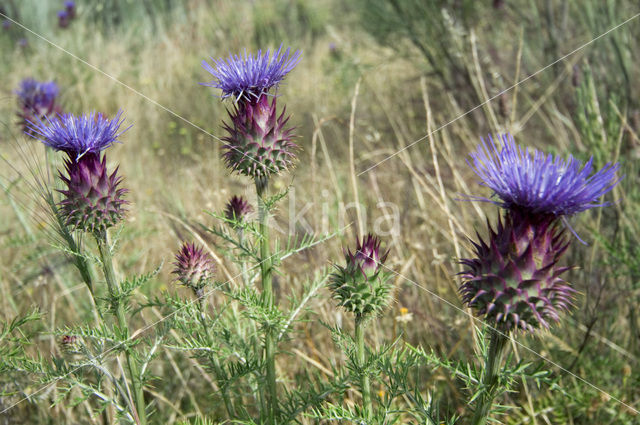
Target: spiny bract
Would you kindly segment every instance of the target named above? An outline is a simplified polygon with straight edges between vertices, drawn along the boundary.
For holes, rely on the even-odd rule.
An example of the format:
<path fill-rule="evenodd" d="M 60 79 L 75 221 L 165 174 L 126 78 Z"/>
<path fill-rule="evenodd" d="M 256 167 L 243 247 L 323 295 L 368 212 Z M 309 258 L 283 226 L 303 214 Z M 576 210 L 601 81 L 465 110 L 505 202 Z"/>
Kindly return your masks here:
<path fill-rule="evenodd" d="M 223 140 L 227 143 L 222 147 L 225 151 L 223 156 L 228 167 L 234 171 L 253 178 L 267 177 L 272 174 L 276 174 L 291 167 L 296 156 L 297 145 L 292 141 L 293 135 L 293 128 L 284 128 L 289 118 L 285 116 L 285 110 L 278 116 L 276 112 L 276 97 L 270 103 L 267 95 L 263 95 L 257 102 L 247 102 L 239 105 L 234 111 L 229 113 L 231 124 L 224 123 L 224 127 L 228 134 Z"/>
<path fill-rule="evenodd" d="M 346 266 L 335 265 L 336 271 L 330 276 L 329 287 L 338 303 L 338 305 L 361 317 L 376 314 L 386 306 L 390 299 L 390 292 L 393 286 L 389 282 L 391 274 L 385 271 L 383 265 L 389 252 L 380 255 L 380 241 L 370 234 L 361 241 L 358 241 L 355 253 L 348 250 L 345 254 Z"/>
<path fill-rule="evenodd" d="M 106 165 L 106 156 L 100 158 L 100 154 L 88 153 L 76 161 L 70 158 L 65 160 L 65 164 L 67 175 L 60 173 L 60 178 L 66 185 L 68 189 L 59 191 L 64 195 L 64 199 L 60 202 L 60 213 L 68 226 L 74 229 L 99 233 L 117 224 L 124 216 L 126 202 L 122 197 L 128 190 L 118 187 L 122 179 L 117 176 L 117 169 L 109 175 Z"/>
<path fill-rule="evenodd" d="M 496 231 L 489 224 L 489 235 L 486 243 L 479 237 L 479 243 L 473 243 L 475 258 L 460 261 L 467 269 L 460 273 L 464 281 L 460 288 L 463 302 L 475 310 L 489 322 L 505 332 L 516 329 L 532 331 L 537 328 L 549 328 L 549 321 L 558 321 L 560 312 L 568 309 L 571 305 L 571 298 L 574 290 L 559 276 L 570 268 L 558 266 L 558 261 L 568 245 L 564 232 L 553 215 L 536 216 L 510 211 L 504 220 L 499 220 Z"/>

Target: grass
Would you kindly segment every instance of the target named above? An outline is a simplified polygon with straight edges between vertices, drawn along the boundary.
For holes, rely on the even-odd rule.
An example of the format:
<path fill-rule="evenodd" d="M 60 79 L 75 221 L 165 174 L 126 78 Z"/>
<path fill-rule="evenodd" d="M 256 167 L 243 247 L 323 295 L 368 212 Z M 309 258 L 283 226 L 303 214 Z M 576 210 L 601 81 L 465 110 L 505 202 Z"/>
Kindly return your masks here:
<path fill-rule="evenodd" d="M 581 216 L 571 225 L 589 245 L 573 244 L 567 263 L 583 265 L 568 277 L 579 292 L 574 312 L 559 325 L 537 337 L 520 337 L 521 343 L 556 363 L 552 365 L 518 346 L 514 354 L 554 372 L 553 386 L 521 381 L 502 401 L 513 408 L 502 420 L 506 423 L 640 423 L 631 411 L 580 380 L 574 374 L 637 409 L 640 405 L 638 309 L 638 170 L 640 17 L 494 99 L 490 98 L 639 12 L 635 3 L 592 0 L 583 2 L 505 1 L 501 8 L 474 1 L 456 8 L 453 1 L 416 2 L 432 9 L 387 10 L 395 2 L 283 1 L 230 2 L 124 1 L 79 2 L 78 17 L 66 31 L 55 27 L 58 2 L 8 2 L 7 14 L 69 53 L 65 52 L 15 25 L 0 35 L 2 83 L 0 152 L 7 161 L 0 169 L 0 181 L 8 195 L 1 198 L 0 315 L 5 321 L 39 306 L 44 317 L 27 328 L 34 353 L 60 357 L 55 328 L 92 321 L 90 297 L 66 260 L 56 252 L 41 228 L 42 216 L 25 181 L 8 164 L 27 177 L 25 154 L 44 159 L 43 150 L 16 130 L 14 89 L 24 76 L 59 82 L 64 109 L 72 112 L 124 110 L 131 127 L 109 158 L 120 165 L 132 204 L 119 243 L 122 273 L 141 274 L 165 262 L 160 274 L 141 288 L 137 298 L 182 292 L 171 281 L 169 262 L 181 239 L 198 239 L 214 252 L 221 250 L 221 240 L 201 231 L 197 223 L 215 224 L 206 211 L 220 211 L 231 194 L 250 194 L 251 184 L 228 173 L 220 157 L 221 121 L 227 114 L 210 89 L 197 84 L 208 79 L 199 62 L 206 58 L 283 44 L 304 50 L 303 60 L 278 91 L 292 113 L 303 150 L 296 170 L 274 182 L 278 190 L 291 184 L 295 194 L 279 207 L 277 224 L 295 235 L 349 225 L 344 235 L 283 263 L 284 273 L 274 281 L 275 292 L 300 294 L 310 272 L 341 258 L 341 249 L 358 231 L 398 229 L 384 240 L 391 252 L 387 265 L 397 271 L 395 301 L 371 329 L 370 344 L 379 346 L 406 330 L 405 340 L 452 359 L 475 359 L 473 321 L 459 311 L 457 260 L 470 254 L 467 235 L 497 214 L 493 207 L 458 200 L 481 190 L 464 158 L 488 132 L 511 131 L 519 142 L 552 152 L 621 162 L 625 178 L 614 192 L 615 207 Z M 156 423 L 170 423 L 223 413 L 210 403 L 214 378 L 186 354 L 163 347 L 158 351 L 148 398 L 154 400 Z M 324 287 L 307 305 L 309 320 L 295 326 L 296 338 L 285 342 L 278 364 L 279 379 L 294 387 L 305 368 L 328 376 L 346 360 L 321 322 L 349 326 Z M 60 390 L 51 388 L 0 416 L 7 423 L 91 423 L 87 402 L 50 405 Z M 423 367 L 416 378 L 425 390 L 442 390 L 442 417 L 469 414 L 462 383 L 439 369 Z M 161 318 L 160 307 L 139 314 L 133 328 L 141 328 Z M 0 409 L 36 388 L 23 380 L 19 393 L 0 399 Z M 226 279 L 236 276 L 235 265 L 223 261 L 218 272 Z M 395 319 L 405 307 L 414 317 L 405 326 Z M 302 211 L 304 220 L 291 227 L 289 218 Z M 16 48 L 17 39 L 26 36 L 30 45 Z M 347 400 L 358 401 L 358 394 L 347 392 Z M 405 147 L 399 154 L 360 174 Z M 0 379 L 5 389 L 12 382 Z"/>

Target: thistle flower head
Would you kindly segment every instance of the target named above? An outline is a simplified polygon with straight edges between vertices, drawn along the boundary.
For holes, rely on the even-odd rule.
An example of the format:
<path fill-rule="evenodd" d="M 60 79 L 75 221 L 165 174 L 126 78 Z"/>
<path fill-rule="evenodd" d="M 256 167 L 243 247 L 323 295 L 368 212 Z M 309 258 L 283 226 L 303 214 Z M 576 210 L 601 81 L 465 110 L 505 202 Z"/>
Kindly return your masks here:
<path fill-rule="evenodd" d="M 66 225 L 73 229 L 96 233 L 101 233 L 120 222 L 124 218 L 126 201 L 122 198 L 128 190 L 118 187 L 122 179 L 117 174 L 118 168 L 109 175 L 106 164 L 106 156 L 91 152 L 78 159 L 67 158 L 65 162 L 66 175 L 60 173 L 60 179 L 66 184 L 66 189 L 60 191 L 63 196 L 59 212 Z"/>
<path fill-rule="evenodd" d="M 68 16 L 70 19 L 74 19 L 76 16 L 76 4 L 75 2 L 71 0 L 67 0 L 64 4 L 65 10 L 67 12 Z"/>
<path fill-rule="evenodd" d="M 516 145 L 512 136 L 507 134 L 501 136 L 500 148 L 489 135 L 489 143 L 483 141 L 471 156 L 474 170 L 482 180 L 482 184 L 491 188 L 501 201 L 489 201 L 509 210 L 518 209 L 533 214 L 551 214 L 555 216 L 571 215 L 591 208 L 609 205 L 609 203 L 597 201 L 620 181 L 616 176 L 619 164 L 606 164 L 603 169 L 592 174 L 593 158 L 584 165 L 570 155 L 567 160 Z M 475 198 L 479 200 L 489 200 L 485 198 Z"/>
<path fill-rule="evenodd" d="M 291 167 L 296 157 L 297 145 L 292 141 L 294 137 L 293 128 L 285 128 L 289 118 L 285 116 L 285 110 L 278 116 L 276 112 L 276 98 L 273 98 L 270 103 L 268 96 L 263 96 L 256 102 L 246 103 L 236 107 L 234 111 L 229 112 L 231 123 L 224 123 L 224 127 L 229 136 L 222 138 L 225 142 L 223 156 L 228 167 L 232 170 L 244 175 L 254 178 L 267 177 L 272 174 L 276 174 Z"/>
<path fill-rule="evenodd" d="M 222 89 L 222 98 L 233 97 L 236 101 L 245 100 L 250 102 L 258 99 L 273 87 L 278 85 L 300 60 L 301 51 L 297 51 L 291 54 L 289 47 L 282 53 L 282 45 L 272 54 L 268 49 L 264 55 L 260 49 L 256 55 L 244 51 L 244 56 L 231 54 L 227 60 L 210 58 L 212 64 L 202 60 L 202 67 L 215 77 L 213 81 L 203 84 L 209 86 Z"/>
<path fill-rule="evenodd" d="M 58 22 L 59 27 L 62 28 L 66 28 L 69 26 L 71 18 L 68 11 L 66 10 L 62 10 L 57 12 Z"/>
<path fill-rule="evenodd" d="M 570 268 L 558 266 L 558 261 L 568 246 L 568 242 L 564 236 L 564 229 L 560 227 L 557 219 L 551 215 L 537 216 L 525 215 L 516 211 L 511 211 L 505 214 L 505 220 L 499 220 L 496 230 L 489 226 L 489 235 L 486 241 L 479 238 L 477 243 L 473 242 L 475 258 L 461 260 L 466 269 L 460 273 L 464 282 L 459 289 L 463 302 L 473 309 L 486 320 L 504 332 L 518 329 L 532 331 L 539 328 L 548 328 L 551 322 L 558 322 L 561 312 L 569 309 L 572 304 L 572 296 L 575 291 L 560 276 Z"/>
<path fill-rule="evenodd" d="M 120 131 L 120 127 L 124 121 L 122 117 L 122 111 L 119 111 L 111 121 L 101 113 L 91 113 L 80 116 L 76 116 L 69 113 L 63 114 L 54 119 L 46 119 L 46 122 L 41 119 L 30 123 L 30 130 L 33 137 L 38 139 L 53 149 L 66 152 L 72 158 L 76 160 L 89 153 L 98 154 L 113 144 L 119 142 L 118 138 L 130 127 Z"/>
<path fill-rule="evenodd" d="M 237 222 L 242 222 L 252 211 L 253 213 L 253 208 L 246 199 L 241 196 L 234 195 L 229 201 L 226 206 L 225 211 L 225 216 L 227 220 Z"/>
<path fill-rule="evenodd" d="M 181 284 L 192 289 L 197 296 L 201 296 L 204 287 L 212 281 L 215 271 L 215 267 L 213 259 L 204 251 L 203 247 L 198 246 L 194 243 L 184 243 L 179 252 L 175 255 L 174 269 L 173 273 Z"/>
<path fill-rule="evenodd" d="M 383 265 L 389 252 L 380 253 L 380 241 L 369 233 L 362 241 L 358 240 L 355 252 L 348 250 L 345 253 L 346 266 L 335 265 L 336 271 L 330 276 L 329 287 L 339 305 L 359 316 L 365 316 L 377 313 L 389 303 L 391 287 L 390 279 L 391 274 L 385 271 Z"/>
<path fill-rule="evenodd" d="M 56 83 L 52 81 L 48 82 L 41 82 L 31 78 L 23 79 L 15 93 L 17 93 L 19 105 L 21 110 L 19 115 L 25 122 L 30 119 L 41 118 L 60 111 L 56 104 L 56 99 L 59 93 L 59 89 Z"/>

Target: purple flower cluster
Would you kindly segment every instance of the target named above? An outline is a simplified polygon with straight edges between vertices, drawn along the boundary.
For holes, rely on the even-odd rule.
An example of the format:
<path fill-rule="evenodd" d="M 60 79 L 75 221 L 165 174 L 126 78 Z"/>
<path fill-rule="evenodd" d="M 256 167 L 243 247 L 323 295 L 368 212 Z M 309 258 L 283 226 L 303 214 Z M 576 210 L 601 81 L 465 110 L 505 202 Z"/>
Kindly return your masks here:
<path fill-rule="evenodd" d="M 507 209 L 522 209 L 534 214 L 552 214 L 556 216 L 571 215 L 592 208 L 610 205 L 607 203 L 599 203 L 598 200 L 615 186 L 619 180 L 616 176 L 620 164 L 606 164 L 603 169 L 593 173 L 593 158 L 583 165 L 569 154 L 567 160 L 534 150 L 517 146 L 512 136 L 506 134 L 501 136 L 502 143 L 500 148 L 489 135 L 489 144 L 483 140 L 476 152 L 471 154 L 475 173 L 482 179 L 482 184 L 491 188 L 501 201 L 491 201 Z"/>
<path fill-rule="evenodd" d="M 70 24 L 72 20 L 76 17 L 76 6 L 74 1 L 69 0 L 64 2 L 64 9 L 57 12 L 58 24 L 60 28 L 67 28 Z"/>
<path fill-rule="evenodd" d="M 591 159 L 584 165 L 570 156 L 566 160 L 517 146 L 510 135 L 502 135 L 500 147 L 489 136 L 489 145 L 484 140 L 471 156 L 474 170 L 482 180 L 482 184 L 492 189 L 499 200 L 477 197 L 471 198 L 494 203 L 504 209 L 504 219 L 500 219 L 495 230 L 489 225 L 489 239 L 473 242 L 475 258 L 461 260 L 466 269 L 460 273 L 463 280 L 460 290 L 463 301 L 491 323 L 506 332 L 517 329 L 532 331 L 538 328 L 549 328 L 550 322 L 559 320 L 560 312 L 569 309 L 574 291 L 560 276 L 570 268 L 558 264 L 569 243 L 564 234 L 562 219 L 567 216 L 596 207 L 610 205 L 598 200 L 619 182 L 616 174 L 619 164 L 607 164 L 601 171 L 593 172 Z"/>
<path fill-rule="evenodd" d="M 45 118 L 60 113 L 61 109 L 57 102 L 57 97 L 59 93 L 59 89 L 56 83 L 52 81 L 46 82 L 38 81 L 32 78 L 23 79 L 15 93 L 18 97 L 19 109 L 18 116 L 21 118 L 23 129 L 27 130 L 29 122 Z"/>
<path fill-rule="evenodd" d="M 208 83 L 202 84 L 221 89 L 223 98 L 232 97 L 237 101 L 243 100 L 251 102 L 259 98 L 273 87 L 278 85 L 285 77 L 296 66 L 300 59 L 301 52 L 297 51 L 291 56 L 289 48 L 282 53 L 282 45 L 272 54 L 269 49 L 263 54 L 260 49 L 256 55 L 248 54 L 245 49 L 244 56 L 236 55 L 230 55 L 227 60 L 210 58 L 213 66 L 203 59 L 202 67 L 216 78 Z"/>

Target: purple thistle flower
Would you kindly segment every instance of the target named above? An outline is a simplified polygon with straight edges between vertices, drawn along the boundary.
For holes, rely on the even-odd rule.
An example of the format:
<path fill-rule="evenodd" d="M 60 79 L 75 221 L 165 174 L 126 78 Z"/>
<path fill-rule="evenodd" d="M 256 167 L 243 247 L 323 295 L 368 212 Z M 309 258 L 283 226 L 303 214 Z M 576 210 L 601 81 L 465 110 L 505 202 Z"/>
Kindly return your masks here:
<path fill-rule="evenodd" d="M 18 116 L 20 117 L 22 126 L 24 131 L 28 131 L 29 122 L 39 119 L 43 119 L 61 112 L 61 108 L 56 102 L 59 91 L 57 84 L 53 81 L 47 82 L 41 82 L 31 78 L 28 78 L 21 81 L 19 87 L 15 92 L 18 97 L 19 109 Z"/>
<path fill-rule="evenodd" d="M 482 184 L 491 188 L 500 200 L 494 201 L 479 196 L 472 199 L 487 201 L 505 208 L 504 219 L 500 219 L 495 230 L 488 224 L 489 235 L 486 241 L 473 242 L 475 258 L 460 260 L 466 268 L 461 274 L 463 282 L 459 289 L 464 303 L 505 332 L 517 329 L 532 331 L 538 328 L 548 328 L 551 321 L 558 321 L 561 312 L 571 308 L 574 290 L 560 276 L 570 268 L 558 265 L 569 244 L 560 223 L 565 217 L 591 208 L 605 206 L 610 203 L 598 203 L 598 199 L 612 189 L 620 180 L 615 176 L 620 164 L 607 164 L 599 171 L 592 173 L 593 158 L 584 165 L 570 155 L 567 160 L 517 146 L 510 134 L 501 135 L 502 146 L 500 150 L 489 135 L 489 144 L 483 142 L 472 155 L 474 172 L 482 179 Z"/>
<path fill-rule="evenodd" d="M 69 1 L 65 1 L 64 6 L 68 16 L 70 19 L 74 19 L 76 15 L 76 5 L 74 1 L 68 0 Z"/>
<path fill-rule="evenodd" d="M 237 222 L 241 222 L 245 219 L 247 215 L 253 212 L 253 207 L 243 197 L 234 195 L 229 201 L 226 206 L 225 211 L 225 216 L 227 220 Z"/>
<path fill-rule="evenodd" d="M 185 286 L 191 288 L 198 297 L 203 296 L 203 288 L 212 281 L 215 271 L 215 264 L 211 256 L 204 251 L 203 247 L 195 245 L 195 243 L 184 243 L 175 257 L 174 268 L 173 274 L 176 274 L 176 280 Z"/>
<path fill-rule="evenodd" d="M 59 89 L 56 83 L 52 81 L 48 82 L 41 82 L 31 78 L 22 80 L 16 92 L 21 107 L 26 108 L 38 114 L 43 115 L 52 112 L 59 92 Z"/>
<path fill-rule="evenodd" d="M 46 145 L 56 150 L 65 152 L 71 157 L 77 160 L 87 153 L 97 154 L 117 142 L 119 137 L 131 127 L 119 131 L 124 119 L 120 110 L 111 121 L 101 113 L 91 113 L 80 116 L 75 116 L 69 113 L 63 114 L 52 120 L 46 119 L 47 123 L 40 119 L 35 122 L 31 122 L 29 127 L 33 137 L 41 141 Z"/>
<path fill-rule="evenodd" d="M 595 207 L 608 206 L 609 202 L 597 203 L 598 199 L 611 190 L 621 180 L 615 176 L 620 164 L 608 163 L 599 171 L 592 174 L 593 157 L 584 165 L 570 155 L 566 160 L 516 145 L 512 136 L 508 134 L 501 135 L 502 145 L 501 150 L 489 135 L 489 145 L 484 141 L 471 156 L 474 170 L 482 180 L 482 184 L 491 188 L 501 201 L 492 201 L 486 198 L 477 197 L 474 199 L 491 202 L 509 210 L 518 209 L 534 214 L 552 214 L 556 216 L 571 215 Z"/>
<path fill-rule="evenodd" d="M 243 57 L 239 55 L 230 55 L 228 59 L 215 59 L 211 57 L 212 66 L 206 60 L 202 61 L 202 67 L 214 77 L 213 81 L 201 84 L 221 89 L 223 98 L 231 97 L 235 98 L 236 102 L 243 99 L 250 102 L 258 99 L 273 87 L 278 85 L 300 60 L 301 51 L 297 51 L 290 56 L 290 47 L 282 53 L 282 44 L 272 55 L 269 49 L 263 54 L 261 49 L 255 56 L 245 51 Z"/>
<path fill-rule="evenodd" d="M 70 22 L 70 18 L 69 14 L 66 10 L 62 10 L 57 12 L 58 22 L 59 27 L 62 28 L 66 28 L 69 26 Z"/>
<path fill-rule="evenodd" d="M 383 309 L 389 301 L 392 285 L 390 281 L 391 274 L 385 271 L 383 265 L 388 255 L 388 251 L 381 254 L 380 249 L 380 241 L 369 233 L 362 241 L 358 240 L 355 252 L 348 250 L 344 252 L 346 266 L 335 265 L 336 271 L 331 276 L 329 282 L 329 288 L 340 306 L 359 316 L 365 316 L 376 313 Z"/>

